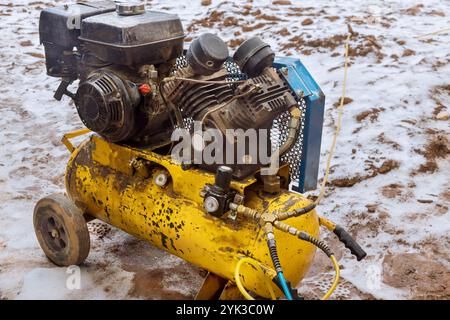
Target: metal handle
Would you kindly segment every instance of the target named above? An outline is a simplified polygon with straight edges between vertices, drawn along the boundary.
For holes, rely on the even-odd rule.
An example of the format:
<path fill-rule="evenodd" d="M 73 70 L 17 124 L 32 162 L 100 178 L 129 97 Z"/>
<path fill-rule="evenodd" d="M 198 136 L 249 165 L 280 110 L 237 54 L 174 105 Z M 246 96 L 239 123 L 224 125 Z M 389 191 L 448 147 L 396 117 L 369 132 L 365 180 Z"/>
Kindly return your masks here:
<path fill-rule="evenodd" d="M 363 259 L 367 254 L 361 247 L 342 227 L 338 226 L 336 226 L 335 230 L 334 228 L 334 233 L 338 236 L 339 240 L 344 244 L 346 248 L 350 249 L 351 253 L 356 256 L 357 260 L 359 261 Z"/>
<path fill-rule="evenodd" d="M 86 134 L 90 132 L 91 132 L 91 130 L 86 128 L 84 129 L 82 129 L 74 131 L 64 134 L 61 140 L 62 143 L 66 146 L 70 153 L 71 153 L 76 149 L 70 141 L 70 139 L 72 139 Z"/>

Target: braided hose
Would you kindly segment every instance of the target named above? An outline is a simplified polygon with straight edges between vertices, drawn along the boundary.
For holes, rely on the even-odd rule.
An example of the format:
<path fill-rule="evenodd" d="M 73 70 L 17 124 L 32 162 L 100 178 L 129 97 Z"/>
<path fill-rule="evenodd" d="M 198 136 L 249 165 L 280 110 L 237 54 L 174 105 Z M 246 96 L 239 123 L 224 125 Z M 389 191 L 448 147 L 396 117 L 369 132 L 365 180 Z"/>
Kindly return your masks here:
<path fill-rule="evenodd" d="M 320 249 L 329 257 L 330 257 L 334 254 L 333 253 L 329 247 L 325 242 L 314 237 L 304 232 L 299 232 L 298 237 L 300 239 L 311 243 Z"/>
<path fill-rule="evenodd" d="M 297 217 L 308 213 L 315 209 L 316 205 L 315 203 L 312 203 L 306 206 L 295 210 L 290 212 L 282 212 L 277 214 L 278 218 L 278 220 L 285 220 L 293 217 Z"/>
<path fill-rule="evenodd" d="M 277 249 L 276 242 L 273 231 L 273 227 L 271 223 L 266 223 L 264 227 L 265 234 L 267 239 L 267 243 L 271 259 L 276 272 L 283 291 L 285 295 L 288 300 L 293 300 L 293 298 L 289 287 L 284 277 L 283 271 L 279 259 Z"/>

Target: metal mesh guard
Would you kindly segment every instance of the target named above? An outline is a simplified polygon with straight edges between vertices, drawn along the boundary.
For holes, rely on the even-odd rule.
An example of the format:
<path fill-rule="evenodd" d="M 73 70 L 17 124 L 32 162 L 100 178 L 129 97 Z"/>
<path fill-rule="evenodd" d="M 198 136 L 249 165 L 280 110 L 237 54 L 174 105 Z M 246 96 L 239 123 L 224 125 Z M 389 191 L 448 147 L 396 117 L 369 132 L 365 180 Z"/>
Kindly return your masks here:
<path fill-rule="evenodd" d="M 299 177 L 303 146 L 304 121 L 305 117 L 304 117 L 306 110 L 306 104 L 304 99 L 299 99 L 298 105 L 302 113 L 301 124 L 301 130 L 293 147 L 285 154 L 281 158 L 281 164 L 289 164 L 289 172 L 292 181 L 298 181 Z M 286 111 L 274 119 L 270 132 L 270 136 L 272 145 L 272 150 L 275 150 L 286 142 L 288 134 L 288 125 L 291 118 L 290 112 Z M 247 75 L 241 72 L 237 64 L 230 58 L 224 63 L 228 73 L 227 78 L 230 82 L 247 79 Z M 176 73 L 176 70 L 187 66 L 187 62 L 185 56 L 180 56 L 176 62 L 176 67 L 173 73 Z M 191 129 L 193 122 L 193 118 L 185 118 L 184 123 L 186 129 Z"/>

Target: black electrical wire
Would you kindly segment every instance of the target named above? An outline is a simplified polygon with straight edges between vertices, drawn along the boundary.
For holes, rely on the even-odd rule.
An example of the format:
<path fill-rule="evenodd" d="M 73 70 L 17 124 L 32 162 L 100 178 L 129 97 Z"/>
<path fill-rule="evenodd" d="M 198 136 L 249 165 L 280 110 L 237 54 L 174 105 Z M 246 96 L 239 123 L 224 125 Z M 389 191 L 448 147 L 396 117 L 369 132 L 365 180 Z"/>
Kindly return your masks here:
<path fill-rule="evenodd" d="M 183 127 L 183 118 L 181 112 L 177 107 L 172 104 L 174 103 L 167 102 L 163 89 L 164 81 L 161 81 L 159 84 L 159 88 L 160 94 L 163 100 L 164 104 L 170 108 L 171 109 L 175 115 L 175 120 L 177 121 L 173 121 L 172 115 L 170 114 L 171 121 L 175 128 L 175 122 L 177 126 L 178 125 L 179 129 Z"/>

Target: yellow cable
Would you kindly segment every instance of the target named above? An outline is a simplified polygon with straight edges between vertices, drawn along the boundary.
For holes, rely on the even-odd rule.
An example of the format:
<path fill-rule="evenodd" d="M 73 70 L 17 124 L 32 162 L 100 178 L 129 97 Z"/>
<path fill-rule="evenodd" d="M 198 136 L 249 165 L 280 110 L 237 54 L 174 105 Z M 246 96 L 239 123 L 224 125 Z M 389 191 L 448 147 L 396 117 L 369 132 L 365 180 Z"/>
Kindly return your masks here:
<path fill-rule="evenodd" d="M 336 288 L 339 282 L 340 276 L 340 270 L 339 265 L 334 255 L 331 255 L 330 258 L 332 260 L 333 266 L 335 270 L 335 277 L 333 282 L 330 288 L 326 294 L 320 299 L 322 300 L 328 300 L 328 299 L 334 291 Z"/>
<path fill-rule="evenodd" d="M 343 81 L 342 94 L 339 107 L 338 108 L 338 118 L 337 122 L 336 129 L 330 149 L 327 161 L 325 175 L 321 187 L 319 195 L 315 202 L 318 205 L 324 195 L 326 183 L 327 183 L 330 169 L 331 161 L 334 151 L 336 143 L 337 137 L 339 134 L 341 127 L 342 118 L 343 114 L 343 109 L 345 98 L 346 92 L 346 88 L 348 69 L 348 60 L 349 42 L 351 37 L 350 33 L 346 39 L 345 50 L 344 78 Z"/>
<path fill-rule="evenodd" d="M 242 284 L 240 277 L 240 269 L 242 265 L 242 264 L 247 263 L 255 267 L 256 268 L 260 268 L 263 272 L 265 275 L 266 271 L 267 270 L 271 270 L 275 275 L 275 271 L 272 270 L 262 265 L 252 258 L 245 257 L 241 259 L 240 259 L 237 264 L 235 268 L 235 273 L 234 273 L 236 285 L 243 296 L 248 300 L 255 300 L 247 291 Z M 274 292 L 270 282 L 267 276 L 265 276 L 265 282 L 270 294 L 272 300 L 276 300 L 276 296 Z"/>
<path fill-rule="evenodd" d="M 443 29 L 430 33 L 416 36 L 415 38 L 420 39 L 430 36 L 442 34 L 450 31 L 450 28 L 447 28 Z"/>

